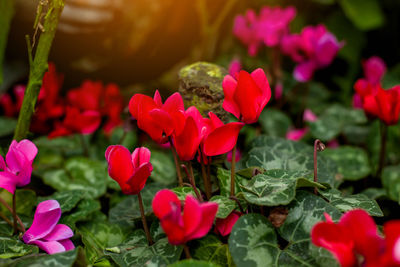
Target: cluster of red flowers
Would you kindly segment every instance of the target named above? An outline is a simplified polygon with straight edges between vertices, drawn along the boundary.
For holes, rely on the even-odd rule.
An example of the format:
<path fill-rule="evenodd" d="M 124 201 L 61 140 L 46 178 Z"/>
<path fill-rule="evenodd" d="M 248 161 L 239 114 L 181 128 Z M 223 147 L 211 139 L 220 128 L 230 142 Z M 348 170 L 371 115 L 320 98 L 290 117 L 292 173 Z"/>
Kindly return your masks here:
<path fill-rule="evenodd" d="M 398 122 L 400 113 L 400 85 L 394 86 L 393 88 L 386 90 L 382 88 L 381 81 L 386 71 L 386 66 L 383 60 L 378 57 L 371 57 L 363 63 L 364 74 L 365 78 L 358 79 L 354 86 L 356 93 L 353 99 L 353 103 L 355 107 L 362 107 L 367 114 L 372 116 L 377 117 L 387 125 L 393 125 Z"/>
<path fill-rule="evenodd" d="M 148 134 L 154 141 L 160 144 L 169 143 L 181 160 L 186 161 L 194 160 L 197 152 L 199 161 L 208 164 L 211 156 L 221 155 L 231 151 L 236 144 L 239 133 L 244 124 L 256 122 L 261 112 L 270 99 L 271 92 L 267 78 L 262 69 L 257 69 L 250 74 L 244 71 L 239 71 L 235 77 L 227 75 L 224 79 L 222 84 L 225 96 L 223 108 L 234 115 L 239 121 L 225 124 L 212 112 L 208 113 L 209 118 L 204 118 L 194 105 L 185 110 L 183 100 L 179 93 L 174 93 L 163 103 L 160 95 L 157 90 L 153 98 L 142 94 L 137 94 L 132 97 L 129 104 L 129 110 L 131 114 L 137 121 L 138 127 Z M 158 192 L 153 200 L 153 211 L 160 220 L 163 229 L 167 235 L 170 243 L 176 245 L 183 244 L 190 240 L 202 237 L 207 234 L 212 226 L 219 206 L 212 202 L 201 203 L 197 199 L 190 195 L 186 197 L 183 214 L 181 210 L 181 202 L 173 192 L 165 189 Z M 118 182 L 124 194 L 138 195 L 140 200 L 140 193 L 152 171 L 152 166 L 150 162 L 150 151 L 145 147 L 137 148 L 131 155 L 128 149 L 122 146 L 116 145 L 108 148 L 105 154 L 109 167 L 108 171 L 111 178 Z M 224 236 L 230 233 L 233 226 L 241 214 L 234 211 L 225 219 L 217 219 L 215 231 Z M 146 224 L 144 219 L 144 228 Z"/>
<path fill-rule="evenodd" d="M 63 81 L 63 75 L 58 74 L 54 64 L 49 63 L 49 69 L 44 76 L 42 86 L 38 97 L 37 108 L 31 126 L 31 131 L 42 134 L 49 134 L 49 138 L 68 135 L 75 133 L 88 134 L 92 133 L 99 128 L 103 118 L 106 120 L 102 129 L 108 134 L 115 127 L 122 123 L 120 116 L 124 106 L 123 100 L 118 87 L 114 84 L 109 84 L 105 86 L 100 82 L 84 81 L 80 87 L 69 91 L 65 99 L 60 95 L 60 91 Z M 16 86 L 14 89 L 15 102 L 12 98 L 10 94 L 3 94 L 0 98 L 0 104 L 6 116 L 14 117 L 17 116 L 21 107 L 25 91 L 25 86 Z"/>
<path fill-rule="evenodd" d="M 385 223 L 383 229 L 386 238 L 384 238 L 378 234 L 378 230 L 374 220 L 370 217 L 366 211 L 358 209 L 347 212 L 341 218 L 339 223 L 335 224 L 327 213 L 325 216 L 327 221 L 318 223 L 313 227 L 311 235 L 314 245 L 326 248 L 332 253 L 343 267 L 363 266 L 367 267 L 378 266 L 384 267 L 395 266 L 400 266 L 400 221 L 396 220 Z"/>

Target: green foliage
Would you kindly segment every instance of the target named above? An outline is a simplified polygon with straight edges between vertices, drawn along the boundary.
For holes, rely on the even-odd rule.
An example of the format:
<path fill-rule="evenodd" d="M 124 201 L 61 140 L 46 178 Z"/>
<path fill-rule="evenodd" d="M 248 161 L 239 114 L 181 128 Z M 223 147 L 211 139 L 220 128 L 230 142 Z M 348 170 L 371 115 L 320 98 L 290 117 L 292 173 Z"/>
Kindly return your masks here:
<path fill-rule="evenodd" d="M 31 254 L 34 253 L 38 253 L 38 247 L 29 245 L 26 244 L 16 238 L 10 237 L 0 237 L 0 259 L 4 259 L 18 257 Z"/>
<path fill-rule="evenodd" d="M 231 176 L 230 171 L 222 168 L 218 168 L 217 173 L 217 177 L 220 190 L 220 195 L 223 196 L 229 197 L 230 196 Z M 239 187 L 247 182 L 241 175 L 235 174 L 235 192 L 237 193 L 243 190 Z"/>
<path fill-rule="evenodd" d="M 237 205 L 235 201 L 225 196 L 221 196 L 217 195 L 212 197 L 211 198 L 209 201 L 218 203 L 218 211 L 216 217 L 217 218 L 225 219 L 236 207 Z"/>
<path fill-rule="evenodd" d="M 152 151 L 151 154 L 151 162 L 153 166 L 153 169 L 151 177 L 154 181 L 167 185 L 176 183 L 176 176 L 175 165 L 170 155 L 157 151 Z"/>
<path fill-rule="evenodd" d="M 17 122 L 15 119 L 7 117 L 2 117 L 4 116 L 0 117 L 0 137 L 2 137 L 10 135 L 14 132 Z M 0 68 L 0 74 L 2 70 L 1 68 L 0 66 Z M 1 78 L 0 79 L 0 85 L 1 83 Z M 1 62 L 0 60 L 0 65 L 1 67 Z M 1 54 L 1 50 L 0 52 Z M 1 77 L 1 73 L 0 76 Z"/>
<path fill-rule="evenodd" d="M 27 266 L 28 267 L 33 266 L 31 267 L 37 266 L 50 267 L 59 266 L 72 267 L 77 258 L 78 254 L 78 249 L 69 251 L 50 255 L 44 254 L 36 254 L 30 255 L 26 257 L 18 259 L 7 265 L 13 267 L 23 267 Z"/>
<path fill-rule="evenodd" d="M 397 166 L 388 166 L 383 169 L 382 178 L 383 187 L 386 189 L 387 195 L 390 198 L 400 203 L 400 165 L 395 165 Z"/>
<path fill-rule="evenodd" d="M 259 118 L 259 122 L 261 126 L 264 133 L 271 136 L 285 137 L 286 134 L 290 127 L 291 127 L 292 123 L 289 117 L 284 113 L 278 110 L 274 109 L 265 109 L 261 114 Z"/>
<path fill-rule="evenodd" d="M 281 169 L 291 171 L 312 171 L 314 166 L 313 159 L 313 147 L 312 147 L 300 142 L 296 142 L 280 138 L 264 136 L 255 138 L 252 144 L 252 148 L 249 152 L 249 156 L 246 165 L 247 167 L 256 166 L 261 167 L 266 170 Z M 333 186 L 335 177 L 338 172 L 336 164 L 331 160 L 323 156 L 323 154 L 319 154 L 318 159 L 318 182 L 322 184 Z"/>
<path fill-rule="evenodd" d="M 371 30 L 379 27 L 383 25 L 384 21 L 384 16 L 380 6 L 380 2 L 377 0 L 340 0 L 339 2 L 343 10 L 348 18 L 361 30 Z"/>
<path fill-rule="evenodd" d="M 180 261 L 173 264 L 169 265 L 169 267 L 216 267 L 219 266 L 212 263 L 206 261 L 202 261 L 190 259 L 185 259 L 187 260 Z"/>
<path fill-rule="evenodd" d="M 191 245 L 192 250 L 191 254 L 193 258 L 211 263 L 213 263 L 218 266 L 235 266 L 227 244 L 222 243 L 216 236 L 212 235 L 208 235 L 203 238 L 195 241 Z"/>

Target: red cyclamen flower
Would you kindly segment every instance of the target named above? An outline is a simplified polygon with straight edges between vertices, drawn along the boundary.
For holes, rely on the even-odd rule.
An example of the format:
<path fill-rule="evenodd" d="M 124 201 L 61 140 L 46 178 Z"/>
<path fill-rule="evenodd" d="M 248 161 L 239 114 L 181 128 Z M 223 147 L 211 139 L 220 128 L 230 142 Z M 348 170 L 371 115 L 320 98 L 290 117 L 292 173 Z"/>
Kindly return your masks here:
<path fill-rule="evenodd" d="M 215 232 L 220 234 L 222 236 L 226 236 L 230 234 L 232 230 L 233 227 L 242 214 L 242 213 L 235 211 L 234 211 L 231 213 L 225 218 L 224 219 L 218 218 L 216 220 Z"/>
<path fill-rule="evenodd" d="M 148 177 L 150 176 L 153 169 L 150 159 L 151 154 L 150 150 L 144 147 L 136 148 L 131 155 L 128 149 L 120 145 L 113 145 L 108 147 L 105 153 L 105 157 L 108 163 L 108 172 L 111 178 L 118 182 L 124 194 L 138 194 L 144 187 Z"/>
<path fill-rule="evenodd" d="M 180 245 L 186 243 L 187 241 L 203 237 L 207 234 L 212 226 L 215 217 L 218 209 L 218 204 L 213 202 L 199 203 L 197 199 L 190 195 L 186 196 L 183 215 L 181 209 L 181 203 L 176 194 L 170 190 L 166 189 L 163 189 L 156 194 L 153 200 L 152 205 L 154 213 L 160 220 L 161 226 L 166 234 L 170 243 L 174 245 Z"/>
<path fill-rule="evenodd" d="M 400 221 L 392 221 L 384 224 L 384 231 L 387 239 L 383 239 L 378 233 L 377 227 L 373 219 L 363 210 L 357 209 L 345 213 L 340 220 L 338 224 L 333 223 L 329 215 L 325 214 L 327 218 L 327 222 L 319 222 L 313 227 L 311 235 L 313 244 L 328 249 L 336 258 L 343 267 L 349 266 L 358 266 L 360 258 L 357 255 L 363 256 L 363 266 L 400 266 L 400 254 L 398 251 L 400 248 Z"/>
<path fill-rule="evenodd" d="M 175 93 L 168 98 L 163 105 L 158 89 L 155 93 L 154 98 L 141 94 L 135 94 L 131 99 L 129 105 L 129 110 L 131 114 L 137 121 L 138 127 L 147 133 L 155 141 L 159 143 L 166 143 L 174 131 L 180 132 L 184 125 L 185 120 L 184 117 L 184 106 L 182 97 L 179 93 Z"/>
<path fill-rule="evenodd" d="M 249 124 L 256 122 L 263 109 L 270 99 L 271 97 L 271 90 L 266 76 L 263 70 L 259 68 L 255 70 L 250 74 L 245 71 L 240 71 L 237 80 L 233 77 L 229 75 L 225 76 L 222 84 L 225 97 L 223 104 L 223 108 L 227 111 L 231 113 L 237 118 L 243 122 Z"/>

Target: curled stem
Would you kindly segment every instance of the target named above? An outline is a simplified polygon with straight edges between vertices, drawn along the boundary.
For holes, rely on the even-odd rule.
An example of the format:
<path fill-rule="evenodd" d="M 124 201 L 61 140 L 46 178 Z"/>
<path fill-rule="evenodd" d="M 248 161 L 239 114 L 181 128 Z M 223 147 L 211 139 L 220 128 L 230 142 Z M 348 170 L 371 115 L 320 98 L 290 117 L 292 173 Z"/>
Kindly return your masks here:
<path fill-rule="evenodd" d="M 184 164 L 181 165 L 184 170 L 186 173 L 191 185 L 194 190 L 197 197 L 202 203 L 204 200 L 201 194 L 196 186 L 193 174 L 193 169 L 191 163 L 192 162 L 188 162 L 189 170 L 188 169 Z"/>
<path fill-rule="evenodd" d="M 173 155 L 176 168 L 177 175 L 178 179 L 179 187 L 183 187 L 183 181 L 180 166 L 178 157 L 174 146 L 172 141 L 171 137 L 169 137 L 169 141 Z"/>
<path fill-rule="evenodd" d="M 142 222 L 145 232 L 149 245 L 152 245 L 153 243 L 150 233 L 147 223 L 144 211 L 143 203 L 140 191 L 138 194 L 138 196 L 139 206 L 141 214 Z"/>
<path fill-rule="evenodd" d="M 318 139 L 316 139 L 314 143 L 314 153 L 313 157 L 314 165 L 314 182 L 318 183 L 317 169 L 318 165 L 317 164 L 317 152 L 319 151 L 323 151 L 325 149 L 325 145 Z M 315 186 L 314 191 L 314 193 L 317 194 L 317 189 Z"/>
<path fill-rule="evenodd" d="M 25 233 L 25 231 L 26 231 L 24 226 L 21 220 L 17 214 L 16 211 L 14 214 L 13 210 L 4 199 L 0 197 L 0 201 L 13 215 L 13 217 L 15 213 L 15 216 L 17 222 L 18 222 L 20 226 L 23 233 Z M 15 193 L 14 194 L 15 196 Z"/>
<path fill-rule="evenodd" d="M 231 171 L 231 187 L 230 196 L 235 196 L 235 175 L 236 153 L 236 143 L 232 151 Z"/>

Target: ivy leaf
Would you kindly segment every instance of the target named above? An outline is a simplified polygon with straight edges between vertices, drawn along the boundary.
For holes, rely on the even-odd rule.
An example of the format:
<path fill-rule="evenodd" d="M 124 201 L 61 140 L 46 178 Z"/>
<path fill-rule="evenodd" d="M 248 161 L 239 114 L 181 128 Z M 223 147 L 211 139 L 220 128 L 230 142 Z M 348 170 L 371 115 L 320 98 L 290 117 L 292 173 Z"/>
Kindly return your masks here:
<path fill-rule="evenodd" d="M 37 246 L 29 245 L 28 245 L 16 238 L 10 237 L 0 237 L 0 258 L 3 259 L 11 258 L 16 257 L 20 257 L 26 255 L 28 255 L 34 253 L 38 253 L 39 250 Z"/>
<path fill-rule="evenodd" d="M 338 167 L 338 172 L 342 175 L 344 180 L 358 180 L 367 176 L 371 173 L 371 170 L 367 153 L 362 148 L 346 146 L 342 146 L 334 149 L 327 149 L 323 151 L 323 155 L 331 159 L 335 162 Z"/>
<path fill-rule="evenodd" d="M 137 230 L 131 235 L 127 237 L 125 241 L 117 247 L 107 248 L 105 253 L 110 256 L 120 267 L 131 266 L 165 266 L 178 260 L 183 250 L 183 246 L 174 246 L 169 244 L 167 239 L 165 238 L 158 240 L 153 246 L 148 246 L 144 232 L 141 230 Z"/>
<path fill-rule="evenodd" d="M 153 166 L 153 170 L 151 176 L 152 179 L 157 182 L 167 185 L 176 183 L 176 176 L 175 165 L 172 158 L 168 155 L 164 153 L 157 151 L 152 151 L 151 154 L 151 163 Z"/>
<path fill-rule="evenodd" d="M 342 192 L 336 189 L 330 189 L 328 190 L 319 190 L 320 194 L 329 200 L 330 204 L 334 206 L 339 210 L 343 212 L 358 208 L 363 209 L 368 212 L 372 216 L 378 216 L 380 217 L 384 215 L 380 208 L 378 204 L 375 200 L 368 198 L 366 195 L 360 194 L 345 196 L 342 195 Z"/>
<path fill-rule="evenodd" d="M 75 157 L 67 160 L 63 169 L 51 170 L 45 171 L 43 174 L 43 181 L 54 188 L 58 191 L 73 190 L 80 190 L 87 191 L 85 197 L 96 198 L 104 194 L 106 190 L 106 181 L 107 175 L 105 166 L 100 162 L 82 157 Z"/>
<path fill-rule="evenodd" d="M 267 170 L 279 169 L 291 171 L 313 171 L 314 166 L 313 157 L 313 147 L 300 142 L 296 142 L 276 137 L 260 136 L 253 140 L 252 147 L 253 147 L 249 152 L 249 157 L 246 163 L 247 167 L 257 166 Z M 338 172 L 336 164 L 332 160 L 327 158 L 320 154 L 317 159 L 318 165 L 318 182 L 322 184 L 326 184 L 332 187 L 335 183 L 334 179 Z"/>
<path fill-rule="evenodd" d="M 210 202 L 214 202 L 218 204 L 218 211 L 216 215 L 216 218 L 220 218 L 223 219 L 227 217 L 236 207 L 236 202 L 233 200 L 225 196 L 221 196 L 218 195 L 211 197 Z"/>
<path fill-rule="evenodd" d="M 323 185 L 314 182 L 309 178 L 311 174 L 309 172 L 277 170 L 271 170 L 256 176 L 245 186 L 242 186 L 243 192 L 241 193 L 248 202 L 253 204 L 265 206 L 276 206 L 289 204 L 294 198 L 296 194 L 296 188 L 301 187 L 315 187 L 324 188 Z"/>
<path fill-rule="evenodd" d="M 79 225 L 78 230 L 82 237 L 82 241 L 85 246 L 85 251 L 87 262 L 91 264 L 95 264 L 97 262 L 105 260 L 103 250 L 107 247 L 111 247 L 116 246 L 120 244 L 124 241 L 126 237 L 126 233 L 117 225 L 106 222 L 98 221 L 92 221 L 87 223 Z"/>
<path fill-rule="evenodd" d="M 138 199 L 136 195 L 132 195 L 127 197 L 119 203 L 114 207 L 110 209 L 109 214 L 109 219 L 110 223 L 114 223 L 119 225 L 123 227 L 134 227 L 134 220 L 141 218 L 139 206 Z M 141 192 L 141 195 L 143 200 L 144 210 L 146 215 L 150 215 L 152 212 L 152 201 L 156 193 L 165 187 L 159 184 L 151 183 L 147 184 Z"/>
<path fill-rule="evenodd" d="M 48 267 L 59 266 L 72 267 L 77 258 L 78 254 L 78 249 L 74 249 L 66 252 L 53 254 L 52 255 L 44 254 L 37 254 L 33 256 L 21 258 L 12 262 L 9 266 L 16 267 L 35 266 Z"/>
<path fill-rule="evenodd" d="M 38 204 L 43 201 L 51 199 L 56 200 L 59 202 L 61 209 L 63 213 L 67 212 L 73 209 L 84 196 L 85 195 L 85 191 L 79 190 L 68 190 L 70 191 L 65 191 L 57 192 L 50 196 L 44 197 L 39 197 L 37 203 Z"/>
<path fill-rule="evenodd" d="M 393 166 L 388 166 L 383 169 L 382 175 L 382 179 L 383 187 L 386 189 L 388 197 L 400 203 L 400 165 L 397 165 Z"/>
<path fill-rule="evenodd" d="M 212 235 L 208 235 L 203 238 L 195 241 L 191 244 L 191 248 L 193 248 L 193 252 L 191 252 L 192 257 L 196 259 L 201 260 L 208 262 L 214 263 L 219 266 L 234 266 L 233 260 L 230 254 L 229 249 L 227 244 L 223 244 L 216 236 Z"/>

